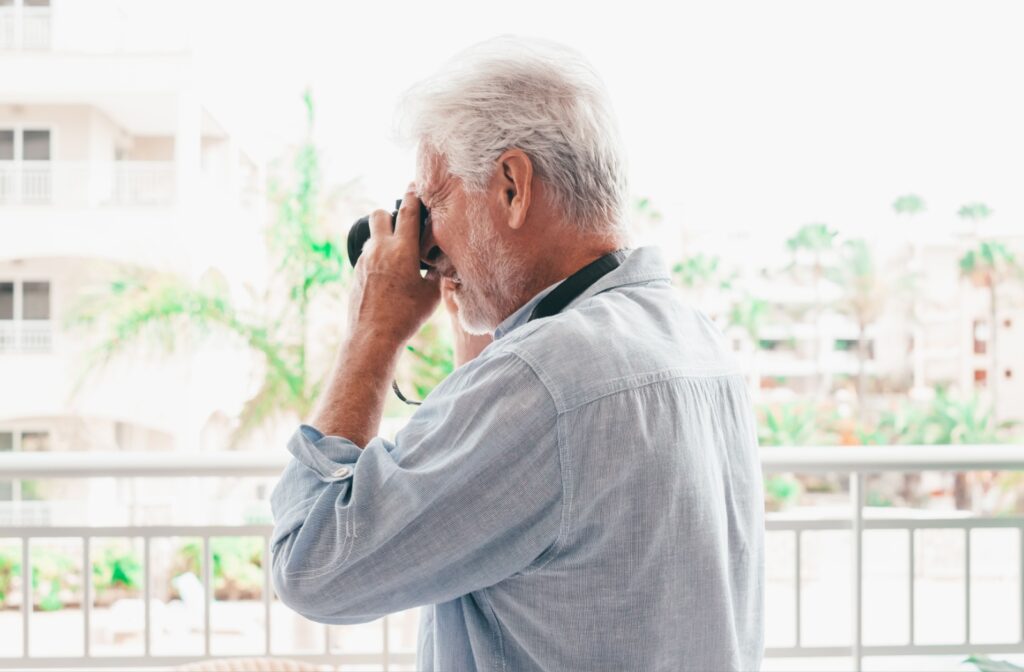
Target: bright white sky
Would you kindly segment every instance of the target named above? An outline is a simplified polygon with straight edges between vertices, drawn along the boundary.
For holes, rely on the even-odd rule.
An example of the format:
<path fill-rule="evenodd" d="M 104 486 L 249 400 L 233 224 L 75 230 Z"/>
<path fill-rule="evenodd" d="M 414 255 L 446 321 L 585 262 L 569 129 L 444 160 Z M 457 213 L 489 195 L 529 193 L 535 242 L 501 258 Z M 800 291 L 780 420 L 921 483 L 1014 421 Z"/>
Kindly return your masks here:
<path fill-rule="evenodd" d="M 612 96 L 629 153 L 633 193 L 650 198 L 673 222 L 692 227 L 751 227 L 785 234 L 808 222 L 823 221 L 852 234 L 891 233 L 896 222 L 889 207 L 895 196 L 912 191 L 924 197 L 936 226 L 945 226 L 963 202 L 981 200 L 993 208 L 995 227 L 1024 231 L 1024 3 L 921 1 L 686 3 L 634 1 L 611 3 L 535 1 L 496 3 L 453 1 L 402 3 L 372 1 L 204 2 L 192 36 L 212 81 L 271 153 L 300 137 L 302 123 L 301 89 L 311 84 L 318 104 L 318 141 L 326 152 L 331 178 L 340 181 L 362 176 L 367 194 L 384 205 L 398 197 L 413 174 L 413 156 L 391 143 L 392 110 L 399 93 L 468 44 L 505 32 L 554 38 L 582 50 L 602 73 Z"/>

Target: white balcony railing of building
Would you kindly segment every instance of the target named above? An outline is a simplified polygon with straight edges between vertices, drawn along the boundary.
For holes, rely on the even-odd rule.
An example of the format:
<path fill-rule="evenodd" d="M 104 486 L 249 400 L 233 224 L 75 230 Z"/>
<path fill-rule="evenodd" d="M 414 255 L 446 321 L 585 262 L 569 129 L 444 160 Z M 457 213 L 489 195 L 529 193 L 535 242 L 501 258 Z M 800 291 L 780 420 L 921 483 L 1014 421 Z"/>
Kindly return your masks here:
<path fill-rule="evenodd" d="M 23 162 L 0 162 L 0 206 L 47 206 L 70 207 L 97 206 L 161 206 L 173 203 L 175 196 L 175 165 L 168 161 L 127 161 L 101 162 L 27 161 Z"/>
<path fill-rule="evenodd" d="M 12 5 L 0 6 L 0 50 L 43 50 L 51 48 L 51 8 L 47 6 L 22 6 Z"/>
<path fill-rule="evenodd" d="M 766 521 L 767 536 L 789 538 L 796 550 L 781 567 L 768 555 L 769 584 L 774 576 L 789 573 L 792 577 L 792 611 L 787 615 L 772 601 L 786 601 L 778 592 L 769 591 L 768 619 L 791 620 L 794 636 L 791 646 L 767 645 L 766 659 L 803 657 L 850 658 L 858 671 L 864 657 L 1024 653 L 1024 516 L 980 517 L 964 511 L 938 512 L 906 509 L 894 512 L 865 505 L 865 478 L 871 474 L 981 471 L 1024 471 L 1024 446 L 990 446 L 898 446 L 769 448 L 761 450 L 765 475 L 785 473 L 846 475 L 849 479 L 849 502 L 840 509 L 824 509 L 811 515 L 768 513 Z M 90 550 L 99 538 L 142 538 L 143 599 L 138 611 L 142 641 L 138 655 L 100 655 L 90 650 L 94 592 L 90 580 L 83 581 L 82 618 L 75 635 L 82 638 L 82 655 L 55 657 L 32 636 L 33 621 L 40 608 L 34 606 L 31 582 L 20 581 L 21 655 L 0 657 L 0 668 L 133 668 L 181 663 L 219 656 L 211 649 L 212 539 L 223 537 L 260 537 L 263 558 L 269 558 L 270 524 L 212 525 L 43 526 L 23 523 L 0 525 L 0 541 L 19 543 L 21 567 L 32 567 L 33 546 L 54 539 L 79 539 L 82 577 L 90 577 Z M 192 455 L 149 453 L 0 453 L 0 480 L 177 477 L 190 479 L 215 477 L 276 478 L 287 462 L 284 450 L 272 454 L 230 453 Z M 154 550 L 159 539 L 169 537 L 198 538 L 205 561 L 195 591 L 201 604 L 202 652 L 194 655 L 156 654 L 151 645 L 154 610 L 164 607 L 151 593 L 150 573 L 154 566 L 168 564 Z M 905 535 L 906 554 L 892 554 L 884 563 L 908 573 L 904 591 L 881 591 L 890 613 L 903 600 L 907 606 L 905 642 L 882 645 L 864 643 L 865 540 L 878 533 Z M 807 579 L 815 570 L 805 552 L 813 545 L 808 539 L 821 532 L 844 532 L 850 540 L 846 583 L 833 581 L 829 618 L 850 624 L 843 644 L 819 645 L 801 641 L 809 618 L 804 615 L 802 593 L 810 590 Z M 914 622 L 936 617 L 935 610 L 924 607 L 914 593 L 923 579 L 919 566 L 925 556 L 950 556 L 946 549 L 932 548 L 921 534 L 942 530 L 961 536 L 962 585 L 958 599 L 947 599 L 939 618 L 964 625 L 952 642 L 920 642 Z M 322 629 L 321 647 L 315 652 L 293 653 L 274 650 L 271 637 L 275 620 L 288 612 L 273 603 L 270 578 L 262 562 L 262 653 L 338 665 L 412 665 L 416 655 L 389 649 L 387 619 L 383 619 L 379 653 L 356 653 L 332 648 L 331 626 L 312 626 Z M 972 588 L 995 596 L 986 608 L 999 607 L 1011 613 L 1012 629 L 1005 641 L 994 642 L 984 625 L 972 628 Z M 990 556 L 1008 557 L 1018 575 L 1015 583 L 982 586 Z M 1003 531 L 1015 539 L 984 556 L 972 551 L 972 543 L 991 531 Z M 847 592 L 845 606 L 833 596 Z"/>
<path fill-rule="evenodd" d="M 21 352 L 26 353 L 51 351 L 53 340 L 53 325 L 51 320 L 0 320 L 0 353 L 11 352 Z"/>

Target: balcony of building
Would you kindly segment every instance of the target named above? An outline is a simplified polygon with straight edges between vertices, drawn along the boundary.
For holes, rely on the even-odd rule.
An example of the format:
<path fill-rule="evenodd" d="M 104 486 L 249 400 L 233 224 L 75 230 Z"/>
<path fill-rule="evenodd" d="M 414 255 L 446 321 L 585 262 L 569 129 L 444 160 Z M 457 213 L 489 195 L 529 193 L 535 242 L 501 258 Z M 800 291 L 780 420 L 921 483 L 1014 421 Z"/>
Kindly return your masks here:
<path fill-rule="evenodd" d="M 171 206 L 175 200 L 175 168 L 172 161 L 136 161 L 126 160 L 97 163 L 81 161 L 50 161 L 0 161 L 0 206 L 110 207 L 127 206 Z"/>
<path fill-rule="evenodd" d="M 0 225 L 5 241 L 2 256 L 9 259 L 54 257 L 107 258 L 165 266 L 160 259 L 185 259 L 191 252 L 182 233 L 206 231 L 212 243 L 220 237 L 236 241 L 252 237 L 261 207 L 260 168 L 200 103 L 186 94 L 147 97 L 103 96 L 95 102 L 0 103 Z M 212 256 L 224 253 L 213 244 Z"/>
<path fill-rule="evenodd" d="M 52 8 L 49 0 L 0 0 L 0 50 L 14 50 L 21 51 L 48 50 L 52 47 L 51 32 Z"/>

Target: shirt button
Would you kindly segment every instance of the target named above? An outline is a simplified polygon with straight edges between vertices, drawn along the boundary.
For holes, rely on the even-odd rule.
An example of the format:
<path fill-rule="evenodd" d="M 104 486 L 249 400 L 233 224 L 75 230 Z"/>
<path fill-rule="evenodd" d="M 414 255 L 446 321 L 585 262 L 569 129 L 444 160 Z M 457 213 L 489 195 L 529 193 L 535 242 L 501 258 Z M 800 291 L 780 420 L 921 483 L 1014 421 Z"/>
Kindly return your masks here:
<path fill-rule="evenodd" d="M 343 466 L 336 469 L 332 474 L 333 477 L 340 478 L 344 478 L 348 476 L 351 472 L 350 468 L 346 466 Z"/>

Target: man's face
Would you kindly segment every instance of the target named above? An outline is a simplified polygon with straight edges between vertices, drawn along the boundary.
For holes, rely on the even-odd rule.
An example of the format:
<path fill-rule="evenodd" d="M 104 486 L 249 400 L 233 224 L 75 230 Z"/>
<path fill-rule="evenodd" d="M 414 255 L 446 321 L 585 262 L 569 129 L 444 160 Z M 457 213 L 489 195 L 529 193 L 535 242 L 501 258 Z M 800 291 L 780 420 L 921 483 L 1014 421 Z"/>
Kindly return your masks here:
<path fill-rule="evenodd" d="M 460 180 L 448 174 L 442 161 L 421 162 L 420 176 L 417 181 L 420 196 L 430 211 L 429 225 L 421 242 L 421 257 L 428 263 L 434 265 L 442 276 L 457 279 L 453 294 L 462 328 L 470 334 L 492 333 L 496 326 L 519 307 L 526 277 L 524 264 L 501 234 L 503 224 L 487 205 L 490 195 L 486 192 L 466 193 Z"/>

